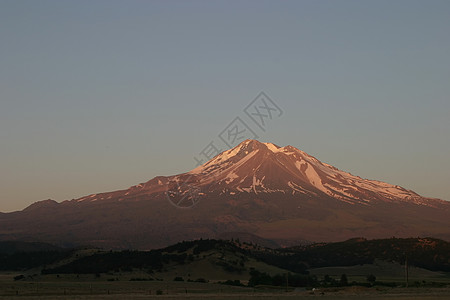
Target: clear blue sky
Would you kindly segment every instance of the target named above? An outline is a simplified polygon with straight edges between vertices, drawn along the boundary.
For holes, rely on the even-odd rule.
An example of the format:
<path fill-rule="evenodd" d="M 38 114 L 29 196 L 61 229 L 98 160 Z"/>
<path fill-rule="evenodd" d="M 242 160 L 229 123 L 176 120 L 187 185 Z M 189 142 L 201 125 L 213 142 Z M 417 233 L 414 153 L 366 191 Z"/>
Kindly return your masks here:
<path fill-rule="evenodd" d="M 0 0 L 0 211 L 20 210 L 36 201 L 50 198 L 60 201 L 99 192 L 121 189 L 150 179 L 157 175 L 172 175 L 190 170 L 195 166 L 194 158 L 261 91 L 265 91 L 284 111 L 284 115 L 269 124 L 265 133 L 258 132 L 260 140 L 297 147 L 325 162 L 364 178 L 383 180 L 415 191 L 423 195 L 450 200 L 449 182 L 450 178 L 450 1 L 97 1 L 46 1 Z"/>

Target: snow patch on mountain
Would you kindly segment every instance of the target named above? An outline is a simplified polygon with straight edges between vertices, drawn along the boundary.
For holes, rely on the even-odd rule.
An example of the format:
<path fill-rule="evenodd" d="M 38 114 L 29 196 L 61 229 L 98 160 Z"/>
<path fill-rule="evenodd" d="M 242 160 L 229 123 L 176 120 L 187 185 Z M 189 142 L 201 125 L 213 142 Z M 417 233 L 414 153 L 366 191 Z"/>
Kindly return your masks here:
<path fill-rule="evenodd" d="M 228 184 L 232 182 L 236 179 L 240 177 L 235 173 L 234 172 L 230 172 L 225 179 L 226 184 Z"/>
<path fill-rule="evenodd" d="M 279 151 L 279 147 L 271 143 L 262 143 L 267 146 L 267 147 L 270 151 L 274 152 L 274 153 Z"/>
<path fill-rule="evenodd" d="M 329 191 L 323 186 L 322 181 L 319 175 L 314 168 L 309 164 L 307 164 L 307 169 L 306 167 L 305 173 L 310 183 L 318 189 L 324 192 L 325 192 Z"/>

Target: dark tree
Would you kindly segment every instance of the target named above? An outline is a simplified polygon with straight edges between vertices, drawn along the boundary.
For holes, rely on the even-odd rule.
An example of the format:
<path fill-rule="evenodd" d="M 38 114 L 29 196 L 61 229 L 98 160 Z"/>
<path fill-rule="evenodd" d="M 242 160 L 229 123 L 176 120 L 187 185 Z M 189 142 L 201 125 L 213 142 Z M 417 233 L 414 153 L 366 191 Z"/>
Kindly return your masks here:
<path fill-rule="evenodd" d="M 376 276 L 372 274 L 371 274 L 367 276 L 367 281 L 372 284 L 374 284 L 376 280 Z"/>
<path fill-rule="evenodd" d="M 346 274 L 342 274 L 340 280 L 339 284 L 342 286 L 347 286 L 348 284 L 348 279 Z"/>

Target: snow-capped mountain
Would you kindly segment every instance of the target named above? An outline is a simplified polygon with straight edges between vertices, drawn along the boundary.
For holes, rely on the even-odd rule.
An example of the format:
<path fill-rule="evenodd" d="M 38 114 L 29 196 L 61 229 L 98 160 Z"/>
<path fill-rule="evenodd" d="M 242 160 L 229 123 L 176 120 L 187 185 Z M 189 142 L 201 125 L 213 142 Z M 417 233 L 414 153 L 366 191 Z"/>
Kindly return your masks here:
<path fill-rule="evenodd" d="M 280 147 L 271 143 L 262 143 L 255 140 L 246 140 L 234 148 L 220 154 L 205 164 L 187 173 L 193 175 L 191 183 L 197 181 L 196 186 L 200 187 L 207 186 L 209 190 L 221 190 L 225 193 L 245 192 L 250 193 L 270 193 L 279 192 L 297 194 L 310 194 L 316 196 L 326 195 L 350 203 L 367 204 L 376 201 L 405 201 L 428 205 L 428 201 L 414 192 L 401 187 L 378 181 L 363 179 L 321 162 L 314 157 L 292 146 Z"/>
<path fill-rule="evenodd" d="M 356 236 L 377 237 L 430 235 L 450 239 L 450 203 L 442 200 L 426 198 L 404 188 L 379 181 L 364 179 L 333 167 L 292 146 L 280 147 L 271 143 L 264 143 L 254 140 L 246 140 L 235 147 L 221 153 L 209 161 L 189 172 L 173 176 L 159 176 L 125 190 L 91 195 L 78 199 L 57 203 L 49 200 L 35 203 L 21 212 L 0 215 L 0 239 L 14 238 L 55 242 L 82 243 L 120 247 L 141 247 L 149 248 L 166 245 L 184 239 L 204 237 L 255 235 L 258 240 L 265 239 L 284 245 L 293 244 L 302 240 L 323 241 L 333 241 Z"/>

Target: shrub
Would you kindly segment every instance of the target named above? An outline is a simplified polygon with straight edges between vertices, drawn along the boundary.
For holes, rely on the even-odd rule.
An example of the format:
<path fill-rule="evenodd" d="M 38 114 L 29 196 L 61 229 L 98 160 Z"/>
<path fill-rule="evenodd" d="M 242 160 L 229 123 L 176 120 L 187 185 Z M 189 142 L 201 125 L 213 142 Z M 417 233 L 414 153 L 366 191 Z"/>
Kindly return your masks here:
<path fill-rule="evenodd" d="M 16 281 L 24 279 L 26 277 L 23 275 L 17 275 L 19 276 L 15 276 L 14 279 Z"/>

